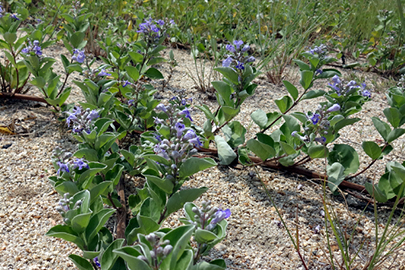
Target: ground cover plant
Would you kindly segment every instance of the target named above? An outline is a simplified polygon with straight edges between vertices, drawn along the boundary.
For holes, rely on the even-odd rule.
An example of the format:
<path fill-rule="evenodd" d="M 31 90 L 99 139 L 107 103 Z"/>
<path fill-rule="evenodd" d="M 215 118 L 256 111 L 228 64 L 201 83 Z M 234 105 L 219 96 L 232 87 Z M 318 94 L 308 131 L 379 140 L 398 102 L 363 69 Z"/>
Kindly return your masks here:
<path fill-rule="evenodd" d="M 240 9 L 229 3 L 216 12 L 217 21 L 213 21 L 207 37 L 193 28 L 203 25 L 207 10 L 215 8 L 218 3 L 207 3 L 208 7 L 197 5 L 191 14 L 202 13 L 192 25 L 180 21 L 179 14 L 170 14 L 166 1 L 153 6 L 117 1 L 116 10 L 99 2 L 84 3 L 75 1 L 59 3 L 57 11 L 30 22 L 27 18 L 42 7 L 37 3 L 2 5 L 0 22 L 1 46 L 6 58 L 1 65 L 2 98 L 25 98 L 50 104 L 56 117 L 66 124 L 77 142 L 77 152 L 71 153 L 56 148 L 51 158 L 57 173 L 49 179 L 61 198 L 57 209 L 65 223 L 52 227 L 46 235 L 75 243 L 83 252 L 82 256 L 73 254 L 69 256 L 79 269 L 226 269 L 224 259 L 203 260 L 213 247 L 224 239 L 232 209 L 222 209 L 206 200 L 200 208 L 193 202 L 207 191 L 206 187 L 184 188 L 184 184 L 196 173 L 217 165 L 232 165 L 238 163 L 247 166 L 258 165 L 304 173 L 299 167 L 317 159 L 325 160 L 323 181 L 325 226 L 328 243 L 333 234 L 342 256 L 335 258 L 329 244 L 329 264 L 334 269 L 352 269 L 359 266 L 364 269 L 376 269 L 402 246 L 404 239 L 399 215 L 393 229 L 389 229 L 404 194 L 405 164 L 400 161 L 386 163 L 386 171 L 377 183 L 366 183 L 364 187 L 350 184 L 350 180 L 363 173 L 392 151 L 394 142 L 405 133 L 405 89 L 402 83 L 387 89 L 387 107 L 382 110 L 386 119 L 372 118 L 373 125 L 381 136 L 379 141 L 363 141 L 361 147 L 372 161 L 361 170 L 357 151 L 348 144 L 336 143 L 342 129 L 362 120 L 355 116 L 373 96 L 372 86 L 360 81 L 346 81 L 334 66 L 345 53 L 342 46 L 335 59 L 324 42 L 306 43 L 313 35 L 323 37 L 345 27 L 321 14 L 313 21 L 304 21 L 308 12 L 318 13 L 325 3 L 315 2 L 301 10 L 304 5 L 299 1 L 289 8 L 284 3 L 262 6 L 257 2 L 255 22 L 246 36 L 240 34 L 249 17 L 241 18 L 250 11 L 247 4 L 240 3 Z M 164 78 L 158 64 L 169 62 L 175 67 L 174 53 L 169 53 L 169 60 L 163 57 L 164 44 L 186 43 L 185 36 L 203 40 L 193 50 L 196 62 L 200 52 L 204 62 L 212 56 L 218 66 L 210 68 L 222 77 L 210 83 L 215 90 L 217 108 L 212 110 L 206 105 L 196 106 L 206 117 L 205 123 L 199 127 L 193 120 L 191 98 L 180 95 L 163 102 L 154 98 L 158 91 L 152 81 Z M 363 261 L 350 248 L 351 237 L 343 233 L 338 218 L 327 202 L 326 189 L 335 194 L 347 186 L 357 187 L 367 200 L 374 203 L 376 225 L 375 250 Z M 372 44 L 362 45 L 372 67 L 378 70 L 390 70 L 389 75 L 399 76 L 403 67 L 401 40 L 384 45 L 375 37 L 384 38 L 390 23 L 402 30 L 403 12 L 396 16 L 390 11 L 381 11 L 378 18 L 383 27 L 377 26 Z M 287 94 L 274 101 L 278 111 L 257 110 L 250 115 L 252 123 L 260 129 L 253 138 L 245 139 L 249 128 L 236 120 L 246 99 L 254 96 L 257 85 L 255 79 L 265 73 L 272 83 L 282 83 Z M 57 42 L 63 43 L 70 55 L 60 55 L 63 71 L 53 70 L 55 59 L 43 56 L 42 50 Z M 391 203 L 393 208 L 382 235 L 378 233 L 377 203 Z M 124 197 L 125 179 L 140 175 L 145 181 L 129 198 Z M 299 74 L 299 88 L 283 78 L 283 70 L 287 64 L 297 65 Z M 65 104 L 71 90 L 70 82 L 82 91 L 85 101 L 78 104 Z M 175 228 L 161 227 L 165 220 L 182 208 L 185 217 L 178 219 L 184 224 Z M 320 104 L 310 111 L 298 112 L 294 110 L 301 102 L 317 98 Z M 300 251 L 298 230 L 295 239 L 280 216 L 305 269 L 308 262 Z M 265 10 L 274 8 L 273 13 L 283 14 L 270 26 L 264 15 Z M 116 230 L 105 224 L 115 212 L 118 220 Z M 43 97 L 23 96 L 34 86 Z M 84 80 L 68 80 L 73 73 L 82 73 Z M 207 88 L 205 78 L 196 77 L 200 88 Z M 107 24 L 112 12 L 119 15 L 113 23 Z M 324 85 L 321 90 L 313 88 L 320 80 Z M 304 25 L 308 29 L 295 30 L 296 25 Z M 270 47 L 276 44 L 281 49 L 274 52 Z M 291 39 L 298 33 L 303 34 L 299 40 Z M 222 20 L 227 21 L 223 28 L 217 28 Z M 326 25 L 333 27 L 327 30 L 317 29 Z M 402 11 L 402 3 L 398 0 L 397 8 Z M 104 63 L 96 66 L 96 57 Z M 130 3 L 139 9 L 132 12 Z M 184 24 L 193 32 L 184 31 Z M 285 20 L 296 16 L 294 21 Z"/>

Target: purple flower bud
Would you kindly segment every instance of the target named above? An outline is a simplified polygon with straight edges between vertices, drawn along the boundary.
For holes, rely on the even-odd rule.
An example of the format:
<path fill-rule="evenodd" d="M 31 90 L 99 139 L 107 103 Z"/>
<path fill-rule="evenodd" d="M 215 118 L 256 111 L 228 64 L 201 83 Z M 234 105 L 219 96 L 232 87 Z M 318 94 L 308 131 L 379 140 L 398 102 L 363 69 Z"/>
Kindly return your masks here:
<path fill-rule="evenodd" d="M 255 57 L 251 56 L 246 60 L 247 63 L 254 62 L 255 61 Z"/>
<path fill-rule="evenodd" d="M 195 132 L 193 131 L 195 130 L 190 130 L 192 129 L 188 130 L 184 136 L 183 137 L 184 139 L 189 140 L 193 139 L 197 136 Z"/>
<path fill-rule="evenodd" d="M 227 57 L 224 61 L 223 59 L 222 66 L 225 67 L 229 67 L 233 61 L 232 57 L 228 56 L 228 59 Z"/>
<path fill-rule="evenodd" d="M 328 112 L 332 112 L 339 111 L 341 108 L 339 104 L 335 104 L 331 106 L 327 111 Z"/>
<path fill-rule="evenodd" d="M 160 103 L 160 105 L 159 103 L 156 107 L 157 110 L 160 110 L 164 112 L 167 112 L 167 110 L 166 106 Z"/>
<path fill-rule="evenodd" d="M 91 121 L 95 119 L 100 117 L 100 116 L 96 110 L 92 110 L 92 112 L 91 110 L 87 117 L 87 119 Z"/>
<path fill-rule="evenodd" d="M 315 141 L 321 143 L 321 144 L 325 144 L 326 142 L 326 138 L 322 136 L 320 137 L 315 138 Z"/>
<path fill-rule="evenodd" d="M 244 52 L 248 51 L 250 48 L 250 46 L 249 45 L 245 45 L 242 49 L 241 51 Z"/>
<path fill-rule="evenodd" d="M 101 264 L 99 263 L 98 256 L 94 258 L 93 261 L 96 265 L 97 267 L 101 267 Z"/>

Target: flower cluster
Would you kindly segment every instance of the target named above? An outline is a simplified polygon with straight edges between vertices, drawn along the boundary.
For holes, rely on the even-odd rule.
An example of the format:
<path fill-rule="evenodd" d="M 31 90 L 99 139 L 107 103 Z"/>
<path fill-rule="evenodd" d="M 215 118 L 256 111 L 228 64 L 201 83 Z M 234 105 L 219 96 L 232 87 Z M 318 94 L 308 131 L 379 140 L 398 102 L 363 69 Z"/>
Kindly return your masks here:
<path fill-rule="evenodd" d="M 81 51 L 77 49 L 74 49 L 73 52 L 72 60 L 75 61 L 77 61 L 79 63 L 83 63 L 85 59 L 86 55 L 85 57 L 84 50 L 81 50 Z"/>
<path fill-rule="evenodd" d="M 340 104 L 334 104 L 328 108 L 325 104 L 324 106 L 319 106 L 315 113 L 306 114 L 307 119 L 309 120 L 309 124 L 305 128 L 306 134 L 302 137 L 297 131 L 293 131 L 291 135 L 294 137 L 298 138 L 302 141 L 306 142 L 310 142 L 311 134 L 314 134 L 314 141 L 322 144 L 326 144 L 326 138 L 327 137 L 323 136 L 328 134 L 330 127 L 330 122 L 328 121 L 329 115 L 333 112 L 337 112 L 341 110 Z M 315 137 L 316 135 L 320 135 L 319 137 Z"/>
<path fill-rule="evenodd" d="M 222 61 L 222 66 L 225 67 L 230 67 L 235 68 L 238 70 L 244 70 L 246 64 L 251 63 L 255 61 L 255 59 L 253 56 L 249 56 L 248 57 L 247 52 L 250 48 L 251 47 L 247 44 L 243 46 L 244 42 L 241 40 L 236 40 L 231 44 L 226 45 L 226 50 L 230 53 L 226 59 Z"/>
<path fill-rule="evenodd" d="M 367 86 L 364 81 L 361 85 L 358 85 L 356 81 L 352 80 L 350 82 L 346 83 L 343 79 L 339 78 L 339 76 L 335 75 L 332 79 L 332 83 L 329 83 L 328 86 L 335 91 L 338 96 L 347 96 L 352 94 L 357 91 L 359 95 L 360 95 L 367 98 L 371 98 L 371 93 L 369 89 L 367 89 Z"/>
<path fill-rule="evenodd" d="M 161 37 L 167 36 L 166 32 L 169 27 L 175 24 L 173 20 L 170 20 L 168 24 L 164 20 L 158 19 L 160 20 L 154 20 L 151 18 L 149 18 L 139 25 L 139 30 L 137 30 L 138 33 L 142 33 L 145 39 L 146 43 L 153 46 L 153 45 L 157 45 Z"/>
<path fill-rule="evenodd" d="M 69 219 L 65 217 L 65 214 L 69 211 L 79 209 L 83 202 L 84 201 L 80 200 L 76 201 L 76 202 L 73 207 L 73 208 L 70 207 L 72 202 L 72 197 L 69 198 L 70 194 L 69 193 L 65 193 L 63 198 L 60 200 L 56 209 L 62 216 L 65 223 L 69 223 Z"/>
<path fill-rule="evenodd" d="M 219 222 L 230 217 L 231 213 L 230 209 L 223 210 L 219 208 L 210 206 L 211 202 L 209 201 L 203 201 L 202 204 L 202 208 L 200 209 L 196 207 L 192 208 L 193 213 L 195 213 L 194 220 L 196 221 L 189 220 L 188 223 L 193 224 L 198 228 L 209 230 L 213 230 Z"/>
<path fill-rule="evenodd" d="M 309 50 L 306 52 L 311 54 L 313 55 L 318 54 L 316 55 L 323 57 L 321 56 L 325 56 L 328 53 L 326 45 L 322 44 L 318 46 L 314 46 L 314 47 L 309 49 Z"/>
<path fill-rule="evenodd" d="M 158 155 L 172 162 L 171 166 L 166 168 L 167 173 L 166 178 L 172 180 L 176 178 L 178 174 L 177 170 L 181 163 L 196 153 L 196 149 L 193 147 L 201 147 L 202 143 L 199 137 L 193 129 L 187 128 L 185 124 L 186 118 L 191 121 L 193 121 L 191 117 L 190 112 L 187 107 L 181 104 L 186 104 L 186 99 L 172 99 L 168 105 L 159 104 L 155 109 L 162 112 L 168 117 L 164 120 L 154 116 L 155 124 L 163 126 L 170 130 L 170 138 L 162 138 L 161 134 L 156 134 L 155 137 L 158 143 L 154 145 L 154 152 Z"/>
<path fill-rule="evenodd" d="M 153 267 L 153 269 L 159 269 L 159 267 L 163 260 L 164 259 L 171 253 L 173 249 L 173 245 L 170 245 L 170 240 L 161 241 L 161 239 L 157 234 L 153 233 L 150 234 L 145 236 L 145 238 L 150 244 L 152 248 L 153 249 L 149 251 L 150 254 L 139 255 L 137 258 L 140 259 L 144 261 Z M 148 258 L 152 258 L 149 262 Z"/>
<path fill-rule="evenodd" d="M 64 112 L 69 115 L 68 116 L 66 120 L 69 128 L 72 124 L 74 134 L 75 133 L 81 133 L 83 130 L 89 134 L 93 125 L 93 121 L 98 118 L 100 117 L 97 110 L 91 110 L 90 112 L 90 109 L 82 110 L 81 106 L 76 106 L 73 110 L 72 112 Z"/>
<path fill-rule="evenodd" d="M 56 163 L 58 167 L 57 175 L 59 175 L 59 176 L 63 173 L 69 173 L 73 170 L 77 169 L 81 170 L 85 169 L 89 169 L 89 165 L 85 162 L 83 158 L 78 158 L 72 163 L 69 161 L 65 162 L 62 160 L 61 162 L 60 160 L 56 162 Z"/>
<path fill-rule="evenodd" d="M 38 40 L 34 40 L 34 42 L 29 41 L 29 45 L 25 48 L 21 50 L 22 53 L 27 54 L 31 54 L 39 56 L 43 56 L 42 55 L 41 47 L 39 46 L 39 42 Z"/>

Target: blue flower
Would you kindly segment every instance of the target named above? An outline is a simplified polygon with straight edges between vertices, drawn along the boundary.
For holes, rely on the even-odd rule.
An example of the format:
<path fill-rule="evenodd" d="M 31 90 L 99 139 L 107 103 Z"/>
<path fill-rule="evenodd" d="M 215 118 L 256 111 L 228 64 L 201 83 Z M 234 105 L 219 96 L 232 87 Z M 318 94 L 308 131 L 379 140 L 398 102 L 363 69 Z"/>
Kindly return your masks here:
<path fill-rule="evenodd" d="M 313 115 L 312 116 L 310 119 L 312 121 L 313 125 L 316 125 L 319 121 L 321 116 L 319 116 L 321 115 L 317 113 Z"/>
<path fill-rule="evenodd" d="M 20 20 L 19 19 L 16 14 L 11 14 L 10 17 L 16 20 Z"/>
<path fill-rule="evenodd" d="M 338 75 L 334 75 L 332 78 L 332 82 L 336 84 L 340 84 L 341 82 L 341 81 Z"/>
<path fill-rule="evenodd" d="M 161 26 L 164 26 L 165 22 L 162 20 L 160 19 L 156 21 L 157 24 Z"/>
<path fill-rule="evenodd" d="M 111 74 L 106 72 L 105 69 L 101 69 L 101 70 L 98 74 L 98 76 L 101 76 L 99 77 L 104 76 L 111 76 Z"/>
<path fill-rule="evenodd" d="M 203 145 L 198 136 L 197 136 L 194 138 L 189 140 L 190 143 L 197 147 L 201 147 Z"/>
<path fill-rule="evenodd" d="M 79 170 L 83 170 L 81 169 L 85 168 L 89 169 L 89 165 L 86 163 L 85 163 L 83 158 L 79 158 L 81 159 L 75 159 L 77 160 L 73 162 L 73 169 L 79 168 Z"/>
<path fill-rule="evenodd" d="M 177 137 L 181 137 L 183 132 L 185 129 L 185 125 L 183 123 L 179 122 L 178 121 L 175 125 L 175 129 L 177 133 Z"/>
<path fill-rule="evenodd" d="M 218 223 L 225 219 L 229 218 L 231 214 L 231 213 L 230 209 L 222 210 L 223 209 L 218 209 L 218 210 L 214 215 L 213 219 L 210 222 L 209 226 L 207 226 L 208 231 L 209 230 L 212 230 L 215 226 Z"/>
<path fill-rule="evenodd" d="M 225 67 L 229 67 L 233 61 L 232 57 L 228 56 L 224 61 L 223 59 L 222 66 Z"/>
<path fill-rule="evenodd" d="M 361 92 L 362 96 L 366 97 L 371 98 L 371 92 L 367 90 L 364 90 Z"/>
<path fill-rule="evenodd" d="M 231 51 L 229 52 L 235 53 L 236 51 L 234 46 L 232 45 L 228 45 L 230 44 L 226 45 L 226 50 Z"/>
<path fill-rule="evenodd" d="M 101 264 L 99 263 L 98 256 L 94 258 L 93 261 L 96 265 L 97 267 L 101 267 Z"/>
<path fill-rule="evenodd" d="M 185 139 L 189 141 L 190 140 L 196 137 L 197 136 L 194 130 L 190 129 L 190 131 L 189 129 L 183 137 Z"/>
<path fill-rule="evenodd" d="M 59 167 L 58 172 L 57 170 L 57 175 L 60 175 L 61 172 L 64 172 L 69 173 L 70 172 L 67 162 L 66 164 L 59 161 L 58 160 L 57 164 Z"/>
<path fill-rule="evenodd" d="M 125 83 L 122 84 L 122 87 L 127 87 L 125 86 L 132 84 L 127 80 L 123 82 Z"/>
<path fill-rule="evenodd" d="M 81 51 L 77 49 L 74 49 L 73 52 L 72 60 L 75 61 L 77 61 L 79 63 L 83 63 L 85 59 L 85 57 L 84 50 Z"/>
<path fill-rule="evenodd" d="M 241 40 L 236 40 L 233 42 L 237 49 L 239 49 L 242 44 L 243 46 L 244 42 Z"/>
<path fill-rule="evenodd" d="M 237 69 L 243 70 L 244 68 L 244 67 L 243 63 L 238 61 L 238 64 L 236 66 Z"/>
<path fill-rule="evenodd" d="M 315 72 L 315 76 L 318 75 L 322 74 L 323 72 L 323 70 L 321 69 L 317 69 Z"/>
<path fill-rule="evenodd" d="M 181 115 L 185 115 L 186 117 L 187 118 L 191 121 L 193 121 L 190 115 L 190 113 L 188 109 L 189 108 L 186 108 L 179 113 Z"/>

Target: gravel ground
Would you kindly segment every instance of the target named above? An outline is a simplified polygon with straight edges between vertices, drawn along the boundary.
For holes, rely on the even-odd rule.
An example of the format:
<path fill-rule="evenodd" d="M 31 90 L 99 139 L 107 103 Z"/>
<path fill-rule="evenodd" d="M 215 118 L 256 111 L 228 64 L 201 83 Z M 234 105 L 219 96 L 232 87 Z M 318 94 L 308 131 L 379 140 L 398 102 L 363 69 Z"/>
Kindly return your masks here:
<path fill-rule="evenodd" d="M 262 179 L 286 222 L 287 227 L 291 230 L 299 229 L 301 251 L 310 269 L 330 269 L 326 254 L 326 239 L 322 214 L 322 187 L 313 180 L 292 174 L 255 168 L 219 166 L 194 175 L 185 185 L 192 187 L 206 186 L 210 189 L 196 203 L 209 199 L 215 205 L 231 209 L 227 238 L 213 249 L 209 258 L 225 258 L 229 269 L 304 269 L 283 226 L 260 181 Z M 67 256 L 72 253 L 81 255 L 81 251 L 71 244 L 59 239 L 46 237 L 45 233 L 55 224 L 62 224 L 62 220 L 55 208 L 59 198 L 46 178 L 56 173 L 50 161 L 51 152 L 57 146 L 73 152 L 76 144 L 55 119 L 49 108 L 35 102 L 19 101 L 0 102 L 0 124 L 8 124 L 14 120 L 19 134 L 14 136 L 0 134 L 0 269 L 76 269 Z M 346 197 L 349 207 L 339 198 L 326 195 L 349 234 L 359 219 L 355 237 L 350 248 L 356 252 L 361 241 L 372 241 L 374 234 L 373 212 L 369 211 L 361 212 L 365 204 L 350 196 Z M 380 139 L 368 116 L 383 117 L 382 110 L 386 105 L 384 93 L 374 93 L 372 101 L 368 102 L 358 117 L 365 119 L 352 127 L 343 129 L 338 143 L 348 143 L 358 151 L 363 169 L 371 161 L 361 150 L 361 141 Z M 168 86 L 157 95 L 164 100 L 181 93 L 194 98 L 194 105 L 206 104 L 213 109 L 217 107 L 207 94 L 197 90 L 187 73 L 194 71 L 194 64 L 188 52 L 175 50 L 175 57 L 179 63 Z M 248 126 L 250 122 L 250 114 L 259 108 L 267 112 L 275 111 L 276 107 L 272 100 L 280 97 L 286 93 L 285 88 L 267 83 L 262 77 L 256 80 L 259 85 L 255 95 L 247 100 L 236 120 Z M 362 177 L 352 180 L 363 185 L 365 181 L 377 181 L 383 172 L 385 161 L 396 160 L 402 162 L 404 158 L 402 151 L 405 140 L 399 139 L 394 151 L 377 164 Z M 404 263 L 405 250 L 401 249 L 394 260 L 386 262 L 381 269 L 399 269 Z M 75 102 L 83 100 L 80 90 L 75 85 L 67 102 Z M 47 55 L 57 57 L 61 53 L 67 52 L 56 46 L 44 51 Z M 183 216 L 181 210 L 165 222 L 167 226 L 179 225 L 177 218 Z M 297 106 L 296 111 L 309 110 L 316 107 L 314 100 Z M 193 110 L 195 121 L 202 126 L 204 119 L 203 113 Z M 372 245 L 360 252 L 360 262 L 372 253 Z M 375 75 L 358 72 L 354 75 L 365 77 L 367 81 L 376 80 Z M 316 170 L 322 170 L 323 162 L 315 162 L 306 167 Z M 389 213 L 386 209 L 381 209 L 381 229 Z M 253 137 L 258 130 L 254 125 L 248 131 L 247 139 Z M 332 250 L 336 256 L 338 252 L 336 241 L 332 240 Z M 298 85 L 299 78 L 291 75 L 288 79 Z M 295 68 L 289 68 L 289 74 L 297 73 Z M 320 233 L 315 233 L 317 225 L 320 225 Z M 163 83 L 157 82 L 156 87 L 161 88 Z M 326 82 L 315 86 L 324 88 Z M 56 70 L 62 67 L 58 61 Z M 78 75 L 71 79 L 81 79 Z M 162 70 L 169 70 L 163 65 Z"/>

